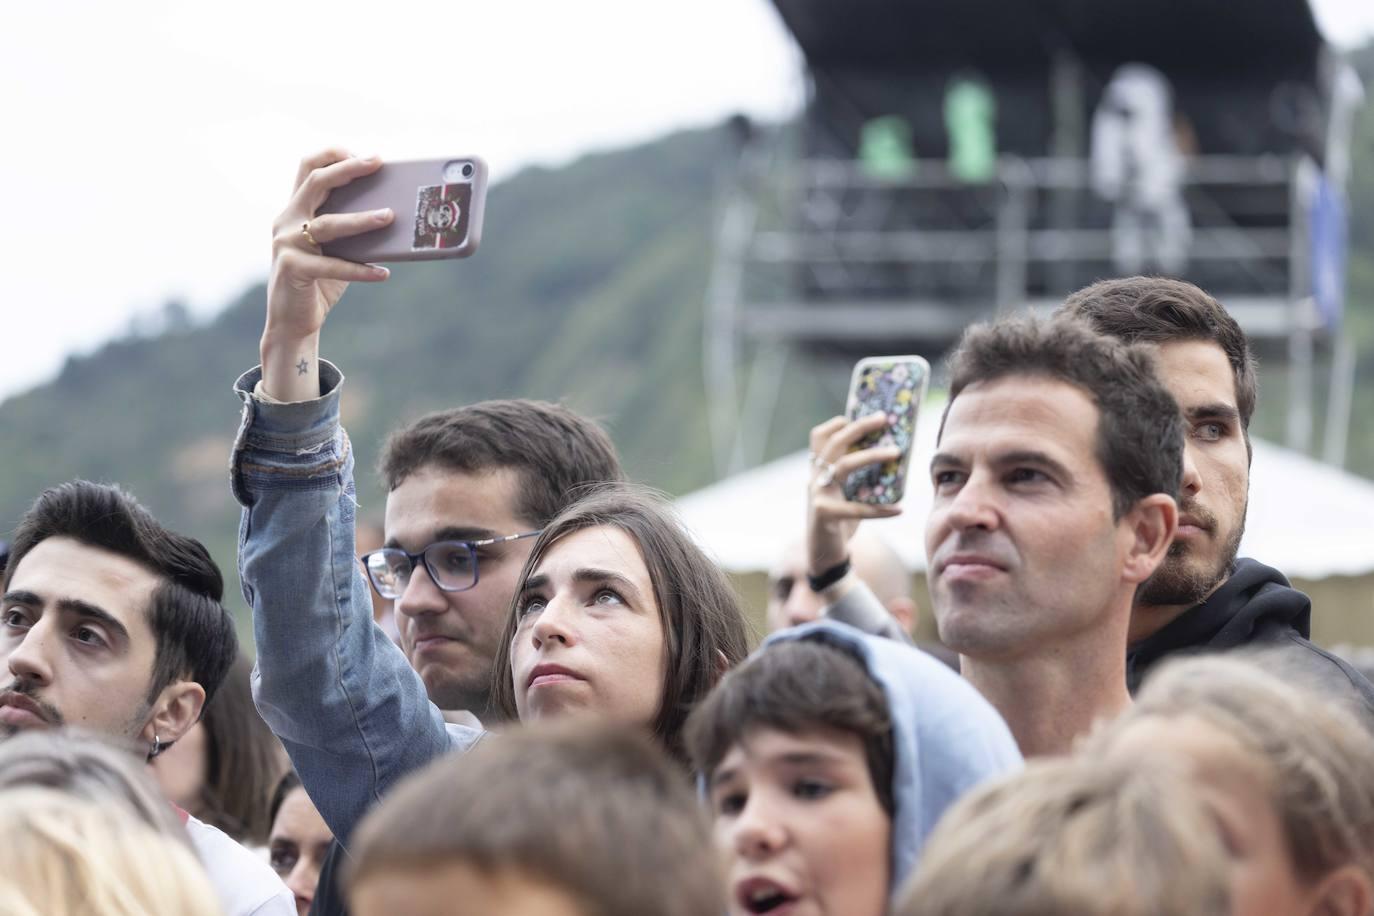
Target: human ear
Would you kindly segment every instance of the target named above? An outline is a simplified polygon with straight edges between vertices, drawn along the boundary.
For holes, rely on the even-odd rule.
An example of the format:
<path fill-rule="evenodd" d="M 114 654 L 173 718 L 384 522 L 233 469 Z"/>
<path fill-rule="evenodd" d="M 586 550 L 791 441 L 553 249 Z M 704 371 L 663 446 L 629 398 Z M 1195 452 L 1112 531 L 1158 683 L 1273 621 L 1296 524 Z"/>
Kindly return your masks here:
<path fill-rule="evenodd" d="M 170 745 L 184 735 L 198 720 L 205 701 L 205 691 L 200 684 L 185 680 L 177 680 L 163 689 L 154 703 L 140 737 L 151 745 L 155 740 L 163 746 Z"/>
<path fill-rule="evenodd" d="M 1321 880 L 1313 897 L 1314 903 L 1309 912 L 1313 916 L 1363 916 L 1368 913 L 1371 905 L 1374 901 L 1374 887 L 1369 876 L 1356 865 L 1350 864 L 1337 869 Z"/>
<path fill-rule="evenodd" d="M 1130 534 L 1131 539 L 1122 576 L 1128 581 L 1137 584 L 1145 582 L 1164 559 L 1177 531 L 1178 511 L 1175 500 L 1166 494 L 1156 493 L 1140 499 L 1122 519 Z"/>
<path fill-rule="evenodd" d="M 716 652 L 717 657 L 714 676 L 712 683 L 713 685 L 719 682 L 729 670 L 731 666 L 727 658 L 723 652 L 719 648 Z"/>

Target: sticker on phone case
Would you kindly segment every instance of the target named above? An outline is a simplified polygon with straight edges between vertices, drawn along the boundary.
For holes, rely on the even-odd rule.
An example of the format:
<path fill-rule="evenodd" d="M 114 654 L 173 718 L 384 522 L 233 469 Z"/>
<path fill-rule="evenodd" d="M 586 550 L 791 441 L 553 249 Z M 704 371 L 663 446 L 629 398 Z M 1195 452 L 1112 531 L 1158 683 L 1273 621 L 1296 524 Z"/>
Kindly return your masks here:
<path fill-rule="evenodd" d="M 451 248 L 461 245 L 467 237 L 467 213 L 471 195 L 471 184 L 448 184 L 420 187 L 418 191 L 412 250 L 422 250 Z"/>

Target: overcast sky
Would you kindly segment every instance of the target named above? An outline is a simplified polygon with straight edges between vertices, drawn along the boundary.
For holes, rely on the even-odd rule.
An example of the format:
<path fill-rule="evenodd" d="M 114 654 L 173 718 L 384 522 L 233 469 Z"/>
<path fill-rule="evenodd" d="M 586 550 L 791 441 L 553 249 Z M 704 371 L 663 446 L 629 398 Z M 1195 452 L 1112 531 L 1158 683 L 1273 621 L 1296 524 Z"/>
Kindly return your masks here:
<path fill-rule="evenodd" d="M 53 1 L 0 4 L 0 106 L 5 122 L 0 158 L 0 236 L 6 355 L 0 362 L 0 398 L 50 378 L 68 352 L 89 350 L 174 296 L 205 316 L 266 273 L 271 219 L 284 204 L 296 163 L 305 153 L 335 143 L 390 158 L 476 153 L 486 157 L 498 179 L 529 163 L 559 164 L 581 153 L 649 139 L 677 127 L 709 124 L 736 110 L 774 118 L 794 110 L 802 96 L 797 55 L 768 0 L 595 0 L 573 3 L 550 0 L 418 0 L 302 2 L 247 0 L 212 5 L 194 0 Z M 1356 44 L 1374 35 L 1374 1 L 1314 0 L 1322 30 L 1340 45 Z"/>

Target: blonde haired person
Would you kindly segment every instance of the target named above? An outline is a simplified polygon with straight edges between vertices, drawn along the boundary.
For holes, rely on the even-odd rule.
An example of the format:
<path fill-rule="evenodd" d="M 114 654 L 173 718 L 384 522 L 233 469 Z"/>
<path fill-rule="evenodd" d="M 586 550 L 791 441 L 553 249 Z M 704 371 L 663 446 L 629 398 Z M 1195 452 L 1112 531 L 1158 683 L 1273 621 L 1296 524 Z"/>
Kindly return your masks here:
<path fill-rule="evenodd" d="M 0 836 L 5 837 L 5 853 L 0 858 L 0 913 L 12 916 L 221 916 L 216 894 L 186 841 L 150 826 L 122 805 L 95 806 L 82 799 L 44 787 L 6 790 L 0 797 Z"/>
<path fill-rule="evenodd" d="M 1359 916 L 1374 908 L 1374 736 L 1364 727 L 1352 702 L 1317 685 L 1290 657 L 1273 651 L 1188 658 L 1165 663 L 1147 679 L 1131 710 L 1090 737 L 1079 751 L 1086 755 L 1147 767 L 1159 762 L 1183 766 L 1215 815 L 1230 851 L 1231 890 L 1236 916 L 1257 914 Z"/>
<path fill-rule="evenodd" d="M 1222 838 L 1200 796 L 1185 775 L 1171 767 L 1144 768 L 1057 757 L 1031 763 L 1021 774 L 977 788 L 949 810 L 930 838 L 917 872 L 899 899 L 895 916 L 1229 916 L 1227 856 Z"/>
<path fill-rule="evenodd" d="M 189 844 L 189 836 L 175 808 L 161 793 L 148 768 L 135 757 L 133 747 L 106 736 L 70 728 L 59 730 L 25 732 L 0 743 L 0 795 L 21 788 L 41 787 L 60 791 L 94 805 L 120 804 L 157 831 L 173 835 Z"/>

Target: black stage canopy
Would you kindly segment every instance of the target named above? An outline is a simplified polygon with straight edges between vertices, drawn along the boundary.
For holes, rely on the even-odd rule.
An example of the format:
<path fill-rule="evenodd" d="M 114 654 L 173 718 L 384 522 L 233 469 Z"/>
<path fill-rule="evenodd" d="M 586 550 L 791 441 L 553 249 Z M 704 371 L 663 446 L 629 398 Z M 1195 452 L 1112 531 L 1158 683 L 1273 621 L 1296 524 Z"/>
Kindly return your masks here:
<path fill-rule="evenodd" d="M 947 152 L 941 100 L 952 77 L 975 72 L 996 96 L 998 149 L 1026 157 L 1050 155 L 1055 128 L 1054 61 L 1070 61 L 1081 75 L 1077 120 L 1085 124 L 1115 70 L 1124 63 L 1147 63 L 1161 70 L 1173 84 L 1176 110 L 1188 123 L 1200 153 L 1237 155 L 1286 154 L 1301 148 L 1323 159 L 1325 90 L 1319 64 L 1324 44 L 1306 0 L 881 0 L 772 0 L 805 56 L 816 89 L 808 115 L 808 146 L 812 156 L 854 156 L 861 126 L 874 117 L 897 114 L 911 125 L 915 151 L 921 157 L 941 157 Z"/>
<path fill-rule="evenodd" d="M 1306 0 L 970 0 L 772 0 L 813 69 L 874 70 L 918 72 L 963 67 L 997 70 L 1046 66 L 1056 50 L 1069 50 L 1093 69 L 1129 61 L 1147 62 L 1169 73 L 1210 73 L 1229 77 L 1253 73 L 1312 79 L 1323 42 Z"/>

